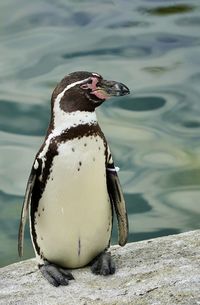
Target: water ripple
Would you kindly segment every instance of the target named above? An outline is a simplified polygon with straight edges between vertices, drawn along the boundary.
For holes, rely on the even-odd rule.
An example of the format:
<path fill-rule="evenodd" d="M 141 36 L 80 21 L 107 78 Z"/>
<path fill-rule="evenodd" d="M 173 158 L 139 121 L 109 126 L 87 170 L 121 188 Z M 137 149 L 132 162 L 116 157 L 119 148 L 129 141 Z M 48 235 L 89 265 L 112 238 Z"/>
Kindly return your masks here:
<path fill-rule="evenodd" d="M 42 105 L 29 105 L 17 103 L 13 101 L 0 100 L 0 129 L 7 132 L 20 134 L 31 135 L 44 135 L 47 128 L 50 113 L 50 109 L 48 109 Z M 15 118 L 13 121 L 13 115 L 14 114 Z"/>

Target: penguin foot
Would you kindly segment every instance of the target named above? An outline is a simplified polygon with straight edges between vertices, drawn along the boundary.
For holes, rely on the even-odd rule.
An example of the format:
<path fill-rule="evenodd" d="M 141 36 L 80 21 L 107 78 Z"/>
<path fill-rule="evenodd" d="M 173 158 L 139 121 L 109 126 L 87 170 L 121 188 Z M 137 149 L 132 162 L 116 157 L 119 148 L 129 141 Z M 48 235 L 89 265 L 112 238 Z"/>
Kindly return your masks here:
<path fill-rule="evenodd" d="M 65 286 L 69 284 L 69 280 L 74 280 L 74 278 L 72 274 L 67 270 L 45 260 L 44 265 L 39 265 L 39 268 L 44 278 L 46 278 L 49 283 L 54 286 L 57 287 L 61 285 Z"/>
<path fill-rule="evenodd" d="M 108 252 L 104 252 L 95 258 L 95 259 L 91 267 L 91 271 L 95 274 L 104 275 L 104 276 L 112 274 L 116 273 L 115 272 L 115 264 L 111 257 L 111 254 Z"/>

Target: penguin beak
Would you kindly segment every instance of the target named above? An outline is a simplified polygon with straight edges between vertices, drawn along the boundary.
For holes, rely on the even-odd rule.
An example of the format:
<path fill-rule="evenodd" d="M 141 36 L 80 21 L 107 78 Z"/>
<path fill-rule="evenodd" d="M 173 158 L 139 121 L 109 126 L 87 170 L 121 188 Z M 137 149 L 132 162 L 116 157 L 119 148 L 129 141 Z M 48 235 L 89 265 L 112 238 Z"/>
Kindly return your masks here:
<path fill-rule="evenodd" d="M 121 96 L 130 94 L 130 91 L 128 87 L 121 83 L 114 81 L 102 80 L 98 83 L 97 84 L 95 89 L 92 93 L 96 95 L 98 97 L 102 99 L 106 99 L 113 96 Z"/>

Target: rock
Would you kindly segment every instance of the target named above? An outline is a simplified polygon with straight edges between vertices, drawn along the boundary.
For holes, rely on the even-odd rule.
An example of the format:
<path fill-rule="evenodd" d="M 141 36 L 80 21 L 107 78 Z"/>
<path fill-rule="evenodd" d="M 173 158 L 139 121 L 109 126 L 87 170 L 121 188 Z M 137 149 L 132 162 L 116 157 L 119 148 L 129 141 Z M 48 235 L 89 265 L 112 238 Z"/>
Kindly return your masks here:
<path fill-rule="evenodd" d="M 49 285 L 38 270 L 34 259 L 32 259 L 13 264 L 0 269 L 0 305 L 55 305 L 91 305 L 89 304 L 102 305 L 106 304 L 113 305 L 121 305 L 125 304 L 136 305 L 163 305 L 167 304 L 172 305 L 195 305 L 200 304 L 200 230 L 186 233 L 139 242 L 127 244 L 123 249 L 118 246 L 112 246 L 111 251 L 116 261 L 117 270 L 115 275 L 104 277 L 92 275 L 88 267 L 72 271 L 76 281 L 70 281 L 69 286 L 60 287 L 56 288 Z"/>

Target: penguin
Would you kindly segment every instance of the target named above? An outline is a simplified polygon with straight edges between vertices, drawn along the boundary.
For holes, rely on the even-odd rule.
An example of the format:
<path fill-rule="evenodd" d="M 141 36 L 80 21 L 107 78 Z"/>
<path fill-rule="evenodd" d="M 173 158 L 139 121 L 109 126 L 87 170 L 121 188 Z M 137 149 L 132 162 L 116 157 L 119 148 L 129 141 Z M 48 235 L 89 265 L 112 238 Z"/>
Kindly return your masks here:
<path fill-rule="evenodd" d="M 106 276 L 115 273 L 115 264 L 109 251 L 113 222 L 113 213 L 116 213 L 118 225 L 118 242 L 121 247 L 126 244 L 128 236 L 128 221 L 124 197 L 118 176 L 108 144 L 98 122 L 95 109 L 111 96 L 122 96 L 130 93 L 128 88 L 120 82 L 104 80 L 98 73 L 80 71 L 71 73 L 64 77 L 54 90 L 51 99 L 51 118 L 44 142 L 36 155 L 27 184 L 21 215 L 18 238 L 18 247 L 19 257 L 23 256 L 23 243 L 26 220 L 29 215 L 30 234 L 38 265 L 42 274 L 52 286 L 66 285 L 74 278 L 70 270 L 90 265 L 91 270 L 94 274 Z"/>

